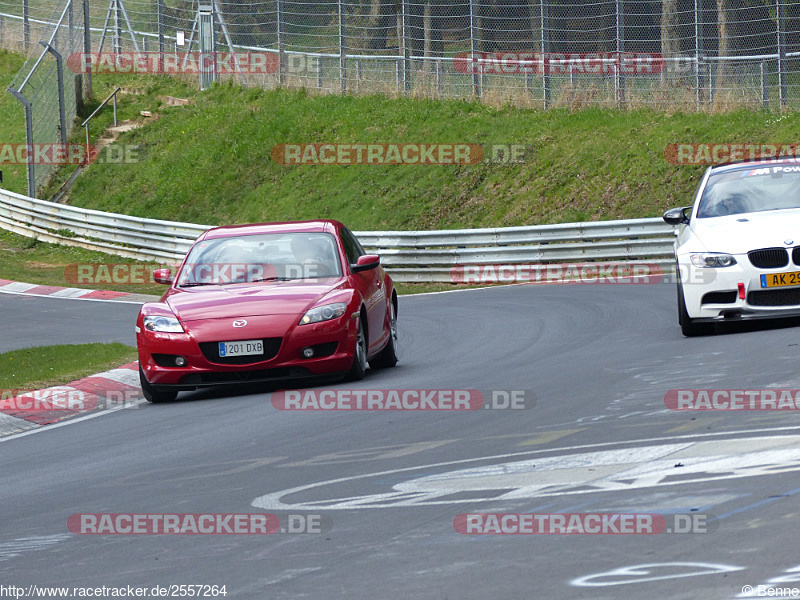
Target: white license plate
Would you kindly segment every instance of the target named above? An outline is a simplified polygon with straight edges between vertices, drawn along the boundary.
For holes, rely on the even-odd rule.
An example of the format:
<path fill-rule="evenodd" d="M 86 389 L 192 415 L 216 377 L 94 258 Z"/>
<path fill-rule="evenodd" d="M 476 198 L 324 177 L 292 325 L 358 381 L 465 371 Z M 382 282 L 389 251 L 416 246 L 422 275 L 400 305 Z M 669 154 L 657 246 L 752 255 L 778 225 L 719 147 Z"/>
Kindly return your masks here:
<path fill-rule="evenodd" d="M 263 344 L 263 340 L 248 340 L 250 341 L 219 342 L 219 357 L 226 357 L 264 354 Z"/>

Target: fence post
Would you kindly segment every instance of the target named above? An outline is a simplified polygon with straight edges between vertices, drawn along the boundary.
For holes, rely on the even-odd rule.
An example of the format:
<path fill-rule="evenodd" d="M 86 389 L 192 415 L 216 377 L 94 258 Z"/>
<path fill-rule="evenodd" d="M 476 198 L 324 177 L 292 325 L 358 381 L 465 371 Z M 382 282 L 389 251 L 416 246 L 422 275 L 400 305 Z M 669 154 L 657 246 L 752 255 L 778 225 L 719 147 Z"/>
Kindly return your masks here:
<path fill-rule="evenodd" d="M 623 108 L 626 102 L 626 85 L 625 78 L 622 67 L 623 63 L 623 55 L 625 50 L 624 13 L 624 0 L 616 0 L 616 52 L 617 56 L 616 67 L 616 100 L 618 107 Z"/>
<path fill-rule="evenodd" d="M 781 107 L 786 107 L 788 100 L 788 91 L 786 65 L 786 35 L 785 8 L 782 0 L 776 0 L 776 16 L 778 56 L 778 71 L 779 99 Z"/>
<path fill-rule="evenodd" d="M 338 0 L 338 22 L 339 44 L 339 67 L 340 91 L 344 96 L 347 92 L 346 50 L 345 45 L 345 9 L 343 0 Z"/>
<path fill-rule="evenodd" d="M 543 105 L 546 110 L 549 107 L 551 98 L 550 75 L 549 53 L 550 53 L 549 7 L 547 3 L 550 0 L 540 0 L 541 30 L 542 73 L 543 97 Z"/>
<path fill-rule="evenodd" d="M 206 57 L 209 53 L 215 53 L 213 9 L 212 5 L 198 5 L 198 33 L 199 49 L 200 53 L 198 59 L 199 83 L 200 90 L 205 90 L 215 81 L 216 75 L 215 63 L 217 58 L 214 55 L 211 64 L 211 72 L 206 71 L 208 63 Z"/>
<path fill-rule="evenodd" d="M 27 54 L 30 44 L 30 31 L 29 8 L 29 0 L 23 0 L 23 44 L 25 53 Z"/>
<path fill-rule="evenodd" d="M 157 24 L 159 56 L 158 72 L 163 72 L 164 50 L 164 37 L 163 0 L 157 0 Z"/>
<path fill-rule="evenodd" d="M 695 47 L 695 81 L 696 103 L 696 110 L 698 113 L 701 109 L 702 91 L 701 59 L 702 45 L 701 41 L 702 31 L 702 23 L 701 14 L 702 6 L 701 4 L 702 0 L 694 0 L 694 15 Z"/>
<path fill-rule="evenodd" d="M 482 72 L 482 62 L 478 56 L 477 39 L 476 0 L 469 0 L 469 29 L 471 54 L 473 93 L 479 97 L 481 96 L 479 72 L 475 65 L 479 65 L 480 72 Z"/>
<path fill-rule="evenodd" d="M 410 50 L 409 29 L 408 0 L 401 0 L 401 34 L 402 40 L 401 45 L 402 63 L 402 71 L 403 93 L 407 93 L 411 88 L 410 75 L 411 66 L 410 63 Z"/>
<path fill-rule="evenodd" d="M 19 92 L 12 88 L 8 88 L 9 92 L 22 103 L 25 113 L 26 139 L 26 143 L 29 147 L 33 147 L 34 142 L 32 120 L 32 109 L 30 101 Z M 35 165 L 33 160 L 27 160 L 27 182 L 28 196 L 35 197 Z"/>
<path fill-rule="evenodd" d="M 317 89 L 321 90 L 323 86 L 323 75 L 322 60 L 321 56 L 317 62 Z"/>
<path fill-rule="evenodd" d="M 86 58 L 91 54 L 91 37 L 89 13 L 89 0 L 83 0 L 83 41 L 84 63 L 86 65 Z M 84 95 L 87 101 L 91 101 L 93 97 L 92 72 L 91 63 L 83 70 Z"/>
<path fill-rule="evenodd" d="M 113 43 L 114 51 L 118 55 L 121 51 L 121 37 L 122 35 L 121 26 L 120 9 L 119 0 L 114 0 L 114 39 Z"/>
<path fill-rule="evenodd" d="M 276 28 L 278 52 L 279 63 L 278 66 L 278 82 L 281 87 L 285 85 L 286 69 L 286 62 L 283 29 L 283 4 L 282 0 L 276 0 Z"/>
<path fill-rule="evenodd" d="M 760 75 L 761 91 L 762 105 L 764 109 L 769 109 L 769 90 L 765 67 L 765 62 L 761 60 L 760 65 Z"/>
<path fill-rule="evenodd" d="M 63 74 L 63 63 L 62 56 L 53 46 L 41 40 L 40 44 L 45 47 L 47 51 L 53 55 L 56 61 L 57 73 L 57 88 L 59 108 L 59 118 L 60 140 L 62 145 L 66 150 L 67 138 L 67 130 L 65 104 Z"/>

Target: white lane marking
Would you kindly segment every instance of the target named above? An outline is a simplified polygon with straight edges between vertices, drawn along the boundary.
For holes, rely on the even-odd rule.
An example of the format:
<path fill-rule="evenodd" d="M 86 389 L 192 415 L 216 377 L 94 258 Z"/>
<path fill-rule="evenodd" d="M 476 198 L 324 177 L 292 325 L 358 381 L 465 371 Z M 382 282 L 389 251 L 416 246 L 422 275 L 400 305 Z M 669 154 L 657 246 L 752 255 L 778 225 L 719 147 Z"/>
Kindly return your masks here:
<path fill-rule="evenodd" d="M 614 569 L 610 571 L 592 574 L 571 580 L 570 585 L 581 587 L 602 587 L 680 578 L 702 575 L 728 573 L 743 570 L 743 567 L 720 564 L 693 562 L 673 562 L 671 563 L 656 563 L 633 565 Z M 653 570 L 658 569 L 674 569 L 672 568 L 685 569 L 689 571 L 660 575 L 653 574 Z M 596 581 L 605 577 L 607 581 Z"/>
<path fill-rule="evenodd" d="M 624 442 L 628 444 L 670 440 L 695 440 L 686 443 L 569 454 L 453 471 L 396 482 L 391 488 L 364 495 L 334 498 L 325 498 L 296 503 L 284 502 L 283 498 L 313 489 L 366 478 L 391 475 L 445 466 L 577 450 L 622 444 L 618 442 L 523 452 L 445 462 L 335 479 L 278 491 L 258 497 L 251 506 L 272 510 L 324 510 L 455 504 L 467 502 L 489 502 L 607 491 L 626 491 L 646 487 L 656 487 L 771 474 L 800 469 L 800 436 L 778 436 L 724 440 L 697 440 L 715 434 L 702 434 Z"/>
<path fill-rule="evenodd" d="M 49 298 L 63 300 L 74 300 L 94 302 L 110 302 L 120 304 L 129 304 L 142 305 L 144 301 L 136 301 L 113 299 L 96 298 L 74 297 L 76 298 L 68 297 L 60 297 L 53 294 L 35 294 L 20 292 L 9 291 L 3 288 L 0 288 L 0 293 L 12 295 L 18 295 L 30 297 Z M 34 288 L 38 286 L 30 286 Z"/>

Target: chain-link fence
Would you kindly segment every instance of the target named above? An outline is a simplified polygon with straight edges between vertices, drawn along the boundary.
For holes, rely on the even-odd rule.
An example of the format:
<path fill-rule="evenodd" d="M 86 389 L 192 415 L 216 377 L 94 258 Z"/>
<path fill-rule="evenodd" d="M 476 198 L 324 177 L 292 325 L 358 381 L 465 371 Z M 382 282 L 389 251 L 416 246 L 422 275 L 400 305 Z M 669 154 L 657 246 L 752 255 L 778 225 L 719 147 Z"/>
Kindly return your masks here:
<path fill-rule="evenodd" d="M 66 65 L 69 56 L 82 52 L 89 43 L 86 26 L 85 0 L 65 0 L 52 7 L 47 18 L 18 21 L 15 29 L 5 18 L 0 29 L 4 44 L 19 50 L 28 50 L 28 58 L 7 89 L 20 103 L 25 113 L 26 147 L 21 153 L 11 152 L 19 156 L 24 155 L 27 172 L 28 192 L 32 195 L 45 184 L 52 173 L 64 159 L 70 160 L 67 142 L 83 99 L 83 76 L 69 70 Z M 28 6 L 24 12 L 28 17 Z"/>
<path fill-rule="evenodd" d="M 157 70 L 202 70 L 197 53 L 217 52 L 210 78 L 236 77 L 249 85 L 303 87 L 327 92 L 404 94 L 436 98 L 478 96 L 490 101 L 548 108 L 554 106 L 647 106 L 660 109 L 713 110 L 736 106 L 773 107 L 800 105 L 800 2 L 785 0 L 441 0 L 90 0 L 91 48 L 102 67 L 105 54 L 158 53 Z M 7 46 L 34 39 L 36 29 L 51 21 L 65 0 L 0 0 L 0 39 Z M 232 59 L 224 54 L 240 53 Z"/>

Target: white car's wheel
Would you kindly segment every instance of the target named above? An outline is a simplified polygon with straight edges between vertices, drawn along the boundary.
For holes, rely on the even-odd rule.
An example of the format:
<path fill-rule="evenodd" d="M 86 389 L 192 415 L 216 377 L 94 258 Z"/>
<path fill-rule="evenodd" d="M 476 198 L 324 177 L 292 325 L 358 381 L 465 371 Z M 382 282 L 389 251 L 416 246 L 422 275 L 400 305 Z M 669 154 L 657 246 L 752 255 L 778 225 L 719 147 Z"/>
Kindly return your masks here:
<path fill-rule="evenodd" d="M 677 286 L 678 313 L 682 334 L 687 337 L 691 337 L 707 335 L 714 333 L 714 323 L 700 322 L 690 318 L 686 309 L 683 289 L 680 283 Z"/>

